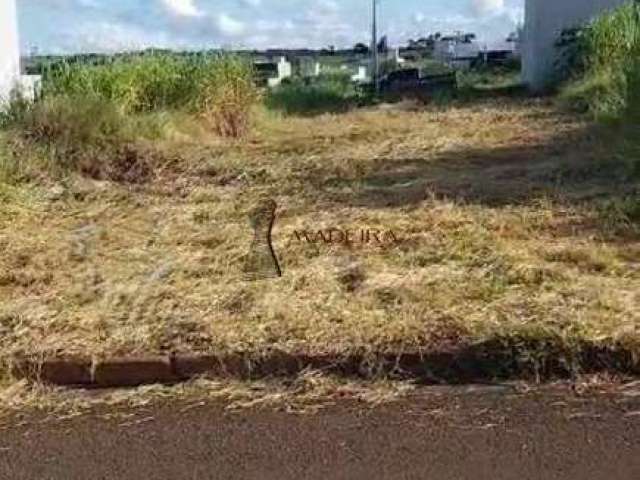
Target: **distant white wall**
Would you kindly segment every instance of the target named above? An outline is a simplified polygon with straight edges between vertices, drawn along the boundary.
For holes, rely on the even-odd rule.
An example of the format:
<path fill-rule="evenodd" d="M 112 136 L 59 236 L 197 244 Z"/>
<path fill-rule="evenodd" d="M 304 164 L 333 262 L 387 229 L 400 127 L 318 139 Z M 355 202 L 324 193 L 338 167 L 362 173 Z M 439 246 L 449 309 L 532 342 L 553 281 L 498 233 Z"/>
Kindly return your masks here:
<path fill-rule="evenodd" d="M 16 4 L 16 0 L 0 0 L 0 103 L 5 102 L 11 91 L 20 79 L 20 66 L 19 49 L 17 25 Z"/>
<path fill-rule="evenodd" d="M 368 67 L 366 66 L 359 66 L 358 69 L 358 73 L 355 74 L 351 76 L 352 81 L 359 83 L 363 83 L 369 80 L 368 71 Z"/>
<path fill-rule="evenodd" d="M 548 86 L 554 77 L 558 53 L 555 44 L 562 30 L 584 24 L 606 9 L 614 8 L 624 3 L 626 0 L 526 0 L 525 15 L 524 41 L 522 49 L 523 63 L 523 80 L 534 90 L 541 90 Z"/>
<path fill-rule="evenodd" d="M 285 78 L 290 78 L 293 72 L 291 63 L 287 61 L 286 57 L 281 57 L 281 58 L 277 65 L 278 73 L 278 77 L 268 79 L 268 85 L 271 87 L 275 87 L 281 84 Z"/>
<path fill-rule="evenodd" d="M 435 43 L 434 50 L 434 58 L 442 62 L 449 63 L 457 59 L 467 59 L 477 57 L 481 50 L 481 46 L 476 42 L 464 43 L 454 40 L 440 40 Z"/>

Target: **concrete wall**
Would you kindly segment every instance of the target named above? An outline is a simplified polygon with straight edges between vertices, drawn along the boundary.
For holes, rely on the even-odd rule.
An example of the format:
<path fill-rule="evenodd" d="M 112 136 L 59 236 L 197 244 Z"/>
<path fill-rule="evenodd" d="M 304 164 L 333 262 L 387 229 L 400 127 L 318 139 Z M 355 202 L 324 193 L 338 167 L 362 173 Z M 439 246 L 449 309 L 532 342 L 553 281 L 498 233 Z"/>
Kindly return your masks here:
<path fill-rule="evenodd" d="M 286 57 L 281 57 L 281 58 L 277 65 L 278 74 L 278 78 L 268 78 L 268 85 L 271 87 L 275 87 L 281 84 L 284 79 L 292 76 L 293 71 L 291 63 L 287 61 Z"/>
<path fill-rule="evenodd" d="M 626 0 L 526 0 L 525 15 L 524 41 L 522 53 L 523 59 L 523 80 L 534 90 L 541 90 L 548 86 L 553 81 L 556 70 L 557 50 L 554 46 L 562 30 L 583 24 L 608 8 L 614 8 L 624 3 Z"/>
<path fill-rule="evenodd" d="M 0 0 L 0 103 L 3 103 L 8 97 L 11 90 L 19 80 L 20 72 L 20 66 L 18 36 L 17 27 L 16 4 L 16 0 Z"/>

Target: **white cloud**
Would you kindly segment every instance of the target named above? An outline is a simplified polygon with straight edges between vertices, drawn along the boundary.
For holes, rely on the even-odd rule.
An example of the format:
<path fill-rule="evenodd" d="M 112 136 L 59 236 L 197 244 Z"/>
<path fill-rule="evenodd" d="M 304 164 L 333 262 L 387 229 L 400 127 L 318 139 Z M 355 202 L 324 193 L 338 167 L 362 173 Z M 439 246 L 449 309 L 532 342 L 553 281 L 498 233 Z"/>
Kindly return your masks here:
<path fill-rule="evenodd" d="M 96 22 L 86 22 L 61 33 L 58 51 L 62 53 L 73 53 L 78 51 L 78 46 L 82 45 L 82 51 L 102 53 L 112 53 L 122 51 L 128 51 L 139 50 L 152 47 L 168 47 L 174 45 L 174 39 L 163 32 L 151 32 L 134 25 L 101 21 Z"/>
<path fill-rule="evenodd" d="M 235 36 L 243 34 L 247 26 L 241 21 L 237 20 L 226 14 L 223 13 L 218 15 L 216 19 L 216 24 L 221 33 L 225 35 L 231 36 Z"/>
<path fill-rule="evenodd" d="M 412 13 L 411 19 L 412 23 L 418 25 L 419 25 L 425 22 L 426 18 L 425 14 L 421 12 L 417 12 L 413 14 Z"/>
<path fill-rule="evenodd" d="M 96 8 L 100 7 L 100 2 L 97 0 L 78 0 L 78 2 L 81 7 L 90 8 Z"/>
<path fill-rule="evenodd" d="M 200 11 L 193 0 L 162 0 L 162 2 L 167 9 L 173 14 L 178 16 L 189 17 L 199 17 L 203 15 L 203 12 Z"/>
<path fill-rule="evenodd" d="M 330 45 L 339 46 L 349 46 L 362 39 L 359 25 L 362 18 L 355 19 L 350 17 L 344 8 L 344 2 L 341 6 L 336 0 L 312 0 L 307 2 L 307 8 L 303 11 L 296 12 L 290 19 L 290 27 L 286 35 L 282 35 L 281 27 L 272 32 L 274 44 L 303 46 L 319 48 Z M 368 19 L 364 20 L 368 31 Z M 363 38 L 367 38 L 367 33 Z"/>
<path fill-rule="evenodd" d="M 471 0 L 471 5 L 474 13 L 481 16 L 500 13 L 504 10 L 505 4 L 505 0 Z"/>
<path fill-rule="evenodd" d="M 303 9 L 299 7 L 300 0 L 155 0 L 151 2 L 94 0 L 18 0 L 23 7 L 26 25 L 23 38 L 28 40 L 30 45 L 38 45 L 43 52 L 55 49 L 67 51 L 112 51 L 141 48 L 152 46 L 180 48 L 213 48 L 226 45 L 255 48 L 282 47 L 301 47 L 320 48 L 329 46 L 347 47 L 359 42 L 367 43 L 370 35 L 370 2 L 337 0 L 305 0 Z M 392 45 L 402 45 L 409 38 L 419 38 L 435 32 L 447 33 L 459 30 L 475 32 L 482 41 L 505 38 L 523 19 L 522 0 L 464 0 L 465 9 L 461 11 L 452 9 L 436 15 L 429 7 L 396 10 L 389 5 L 393 2 L 382 2 L 380 34 L 387 34 Z M 40 24 L 45 24 L 45 19 L 58 26 L 41 34 Z M 149 10 L 149 4 L 156 4 Z"/>
<path fill-rule="evenodd" d="M 326 15 L 331 15 L 336 13 L 340 10 L 338 3 L 334 0 L 317 0 L 314 7 L 319 13 Z"/>

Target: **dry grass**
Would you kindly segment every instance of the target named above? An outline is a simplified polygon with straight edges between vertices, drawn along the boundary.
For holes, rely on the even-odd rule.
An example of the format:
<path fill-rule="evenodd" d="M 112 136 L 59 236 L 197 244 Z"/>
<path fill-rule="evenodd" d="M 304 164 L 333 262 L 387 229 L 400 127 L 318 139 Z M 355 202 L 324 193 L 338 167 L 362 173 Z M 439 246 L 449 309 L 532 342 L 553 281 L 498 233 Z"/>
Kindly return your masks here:
<path fill-rule="evenodd" d="M 136 412 L 179 400 L 181 411 L 213 403 L 222 403 L 227 410 L 265 409 L 301 413 L 314 413 L 340 401 L 352 401 L 369 408 L 402 400 L 416 390 L 412 383 L 393 381 L 352 381 L 324 375 L 318 372 L 307 371 L 292 379 L 280 380 L 275 379 L 251 382 L 241 381 L 217 381 L 197 379 L 175 386 L 153 385 L 130 389 L 99 391 L 78 391 L 17 382 L 9 383 L 0 388 L 0 430 L 15 427 L 18 420 L 30 417 L 36 419 L 44 414 L 47 421 L 63 421 L 91 413 L 117 420 L 122 427 L 135 424 Z"/>
<path fill-rule="evenodd" d="M 584 341 L 605 345 L 638 345 L 640 318 L 640 240 L 637 223 L 602 214 L 602 201 L 624 193 L 626 185 L 588 174 L 604 153 L 585 121 L 563 115 L 542 102 L 502 100 L 444 110 L 390 107 L 309 118 L 275 117 L 261 111 L 256 132 L 243 143 L 211 138 L 193 122 L 158 147 L 180 161 L 149 184 L 135 186 L 73 178 L 59 184 L 18 187 L 0 184 L 0 351 L 3 356 L 18 354 L 49 356 L 64 354 L 109 355 L 173 352 L 269 351 L 337 353 L 427 351 L 497 338 L 554 338 L 571 345 Z M 281 279 L 245 283 L 241 269 L 252 235 L 246 215 L 260 198 L 274 198 L 280 206 L 273 239 L 285 274 Z M 392 230 L 401 242 L 393 245 L 307 245 L 296 240 L 295 231 L 331 228 Z"/>

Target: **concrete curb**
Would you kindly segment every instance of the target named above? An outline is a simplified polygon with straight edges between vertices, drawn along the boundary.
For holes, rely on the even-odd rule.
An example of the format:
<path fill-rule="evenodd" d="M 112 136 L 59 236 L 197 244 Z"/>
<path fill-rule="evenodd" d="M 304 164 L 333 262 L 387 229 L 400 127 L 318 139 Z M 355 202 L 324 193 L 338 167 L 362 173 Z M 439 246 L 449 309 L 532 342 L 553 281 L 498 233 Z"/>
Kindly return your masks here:
<path fill-rule="evenodd" d="M 292 375 L 299 373 L 309 368 L 320 369 L 331 369 L 341 362 L 330 357 L 313 357 L 273 352 L 259 357 L 250 355 L 232 354 L 222 356 L 208 355 L 176 355 L 105 359 L 71 358 L 46 359 L 14 358 L 6 363 L 8 372 L 13 378 L 60 386 L 75 386 L 89 388 L 103 388 L 130 387 L 151 384 L 171 384 L 185 381 L 196 377 L 248 379 Z"/>
<path fill-rule="evenodd" d="M 175 355 L 106 359 L 92 358 L 57 358 L 51 359 L 13 358 L 5 362 L 6 369 L 13 378 L 61 386 L 74 386 L 86 388 L 106 388 L 131 387 L 149 384 L 174 384 L 198 377 L 246 380 L 293 376 L 310 369 L 324 371 L 341 377 L 367 379 L 386 377 L 416 380 L 427 383 L 447 383 L 458 384 L 500 379 L 538 379 L 567 378 L 579 373 L 606 372 L 633 376 L 640 375 L 640 364 L 629 351 L 618 347 L 607 349 L 585 347 L 573 360 L 573 366 L 568 366 L 562 354 L 555 351 L 544 365 L 522 363 L 520 354 L 516 351 L 470 347 L 450 351 L 427 353 L 376 354 L 371 352 L 346 356 L 327 354 L 300 354 L 277 351 L 266 351 L 259 354 L 191 355 Z"/>

